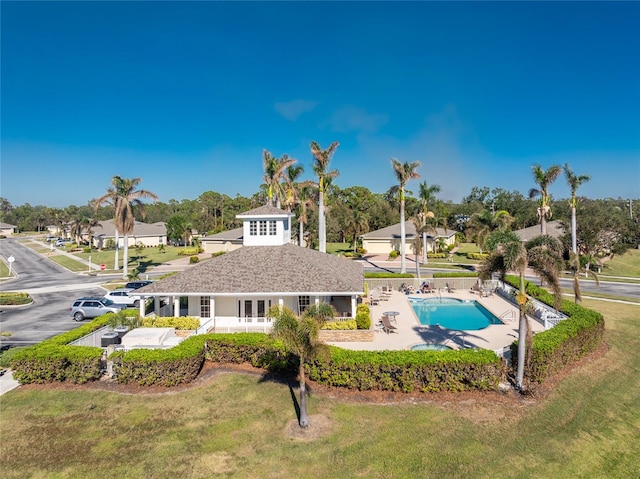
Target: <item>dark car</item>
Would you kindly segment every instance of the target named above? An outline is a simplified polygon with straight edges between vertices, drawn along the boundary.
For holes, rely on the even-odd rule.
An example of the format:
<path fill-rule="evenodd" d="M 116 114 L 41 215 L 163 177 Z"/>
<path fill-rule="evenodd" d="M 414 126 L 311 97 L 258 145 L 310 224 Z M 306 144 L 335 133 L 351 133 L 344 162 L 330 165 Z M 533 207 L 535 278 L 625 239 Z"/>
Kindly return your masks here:
<path fill-rule="evenodd" d="M 102 297 L 84 297 L 74 301 L 70 310 L 70 314 L 75 321 L 81 321 L 87 318 L 89 319 L 97 317 L 110 312 L 116 313 L 127 307 L 123 304 L 117 304 L 109 299 Z"/>
<path fill-rule="evenodd" d="M 137 280 L 139 281 L 134 281 L 130 282 L 125 285 L 125 288 L 132 289 L 138 289 L 148 285 L 152 283 L 152 281 L 148 280 Z"/>

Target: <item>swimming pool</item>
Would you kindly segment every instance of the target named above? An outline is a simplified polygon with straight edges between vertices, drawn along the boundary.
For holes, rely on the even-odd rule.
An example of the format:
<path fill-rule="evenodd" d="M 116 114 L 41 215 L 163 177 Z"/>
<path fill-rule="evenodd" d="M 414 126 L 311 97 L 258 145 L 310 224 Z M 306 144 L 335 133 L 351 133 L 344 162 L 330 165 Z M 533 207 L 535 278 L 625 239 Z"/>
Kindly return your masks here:
<path fill-rule="evenodd" d="M 453 298 L 410 298 L 410 302 L 419 320 L 421 325 L 439 325 L 444 328 L 455 330 L 478 330 L 483 329 L 492 324 L 503 324 L 500 320 L 480 304 L 476 301 L 465 301 Z"/>
<path fill-rule="evenodd" d="M 438 351 L 453 350 L 453 348 L 442 344 L 434 343 L 424 343 L 415 345 L 410 348 L 411 351 Z"/>

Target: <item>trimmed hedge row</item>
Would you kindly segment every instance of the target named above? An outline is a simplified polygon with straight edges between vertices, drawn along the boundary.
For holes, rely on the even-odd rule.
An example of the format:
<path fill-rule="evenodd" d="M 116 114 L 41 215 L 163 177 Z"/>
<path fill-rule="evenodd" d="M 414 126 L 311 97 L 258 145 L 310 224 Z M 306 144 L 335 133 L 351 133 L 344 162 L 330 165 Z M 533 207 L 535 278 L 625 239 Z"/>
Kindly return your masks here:
<path fill-rule="evenodd" d="M 467 277 L 478 277 L 478 273 L 469 271 L 467 272 L 456 271 L 454 272 L 434 272 L 433 274 L 433 278 L 446 278 Z"/>
<path fill-rule="evenodd" d="M 330 361 L 315 361 L 307 366 L 309 378 L 323 385 L 362 390 L 382 390 L 407 392 L 420 391 L 425 392 L 479 390 L 496 390 L 502 376 L 503 362 L 493 351 L 485 350 L 433 351 L 353 351 L 332 347 Z"/>
<path fill-rule="evenodd" d="M 35 383 L 40 384 L 44 383 L 65 381 L 80 384 L 99 379 L 101 372 L 101 361 L 103 350 L 97 347 L 85 347 L 59 346 L 53 343 L 28 347 L 16 352 L 11 361 L 11 367 L 13 371 L 13 377 L 22 384 Z"/>
<path fill-rule="evenodd" d="M 235 364 L 248 363 L 255 367 L 263 368 L 272 371 L 295 371 L 295 366 L 294 358 L 286 351 L 282 342 L 264 333 L 238 333 L 234 334 L 211 334 L 205 335 L 205 358 L 210 361 L 218 363 L 231 363 Z"/>
<path fill-rule="evenodd" d="M 322 326 L 321 330 L 355 330 L 359 329 L 357 323 L 355 319 L 340 321 L 326 321 Z"/>
<path fill-rule="evenodd" d="M 569 363 L 576 361 L 599 347 L 604 337 L 605 323 L 603 315 L 567 300 L 563 300 L 560 311 L 569 317 L 550 329 L 539 333 L 534 336 L 529 366 L 525 368 L 525 378 L 531 383 L 543 383 L 546 378 L 562 370 Z M 526 281 L 526 293 L 547 305 L 554 306 L 554 297 L 549 292 L 532 283 Z M 517 340 L 511 346 L 513 369 L 517 369 Z M 515 287 L 519 287 L 519 278 L 511 276 L 506 278 L 507 282 Z"/>
<path fill-rule="evenodd" d="M 32 303 L 32 299 L 27 293 L 21 292 L 0 292 L 0 305 L 24 305 Z"/>
<path fill-rule="evenodd" d="M 141 318 L 141 327 L 168 328 L 174 328 L 178 330 L 196 330 L 200 325 L 200 321 L 198 318 L 189 316 L 179 317 L 171 317 L 149 316 Z"/>
<path fill-rule="evenodd" d="M 471 252 L 466 253 L 466 255 L 467 259 L 478 260 L 483 260 L 487 258 L 488 258 L 489 254 L 487 253 Z"/>
<path fill-rule="evenodd" d="M 135 349 L 127 352 L 119 351 L 114 352 L 109 358 L 113 363 L 114 377 L 117 382 L 125 384 L 134 383 L 144 386 L 155 385 L 172 386 L 192 382 L 196 378 L 204 363 L 204 336 L 193 336 L 183 341 L 178 345 L 169 349 Z"/>
<path fill-rule="evenodd" d="M 408 273 L 397 273 L 375 272 L 365 272 L 364 275 L 365 278 L 413 278 L 415 275 Z"/>
<path fill-rule="evenodd" d="M 368 305 L 364 304 L 359 304 L 357 307 L 355 321 L 356 321 L 357 329 L 366 330 L 370 329 L 371 325 L 371 320 L 370 309 Z"/>

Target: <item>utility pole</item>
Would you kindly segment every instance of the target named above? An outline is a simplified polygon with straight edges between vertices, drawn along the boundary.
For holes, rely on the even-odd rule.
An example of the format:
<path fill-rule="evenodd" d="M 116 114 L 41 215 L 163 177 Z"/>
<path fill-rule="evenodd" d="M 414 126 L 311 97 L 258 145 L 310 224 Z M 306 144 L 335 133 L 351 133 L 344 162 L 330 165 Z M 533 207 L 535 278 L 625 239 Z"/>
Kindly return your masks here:
<path fill-rule="evenodd" d="M 633 219 L 632 206 L 633 208 L 633 200 L 631 199 L 629 199 L 628 202 L 629 209 L 630 219 Z"/>

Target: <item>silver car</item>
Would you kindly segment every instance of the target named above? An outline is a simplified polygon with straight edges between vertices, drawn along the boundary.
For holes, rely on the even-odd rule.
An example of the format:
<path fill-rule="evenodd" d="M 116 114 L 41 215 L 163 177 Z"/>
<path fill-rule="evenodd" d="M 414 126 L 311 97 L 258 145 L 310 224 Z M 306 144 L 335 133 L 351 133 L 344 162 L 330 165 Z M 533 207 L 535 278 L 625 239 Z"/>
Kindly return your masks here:
<path fill-rule="evenodd" d="M 128 306 L 138 307 L 140 302 L 140 297 L 130 294 L 136 290 L 129 288 L 122 288 L 111 291 L 104 295 L 104 299 L 105 298 L 109 299 L 118 304 L 124 304 Z"/>
<path fill-rule="evenodd" d="M 102 297 L 86 297 L 75 300 L 70 310 L 70 316 L 76 321 L 81 321 L 87 318 L 89 319 L 97 317 L 110 312 L 116 313 L 127 307 L 123 304 L 117 304 L 109 299 Z"/>

